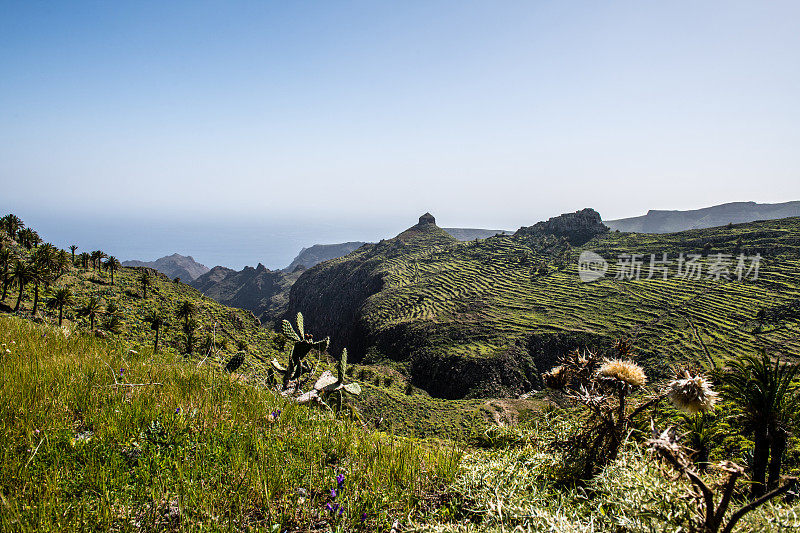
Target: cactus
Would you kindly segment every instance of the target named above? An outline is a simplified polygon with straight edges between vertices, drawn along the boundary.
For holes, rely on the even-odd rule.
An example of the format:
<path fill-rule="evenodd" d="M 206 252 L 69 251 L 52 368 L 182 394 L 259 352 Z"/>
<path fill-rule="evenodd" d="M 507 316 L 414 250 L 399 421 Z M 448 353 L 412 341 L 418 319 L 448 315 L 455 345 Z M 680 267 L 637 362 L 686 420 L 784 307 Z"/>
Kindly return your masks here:
<path fill-rule="evenodd" d="M 283 375 L 282 386 L 284 390 L 288 390 L 290 381 L 297 381 L 305 373 L 311 372 L 311 367 L 304 359 L 313 348 L 322 352 L 327 349 L 329 342 L 327 337 L 320 341 L 314 342 L 311 334 L 306 334 L 304 328 L 304 322 L 302 313 L 298 313 L 296 321 L 299 334 L 295 331 L 291 324 L 288 320 L 283 320 L 282 325 L 282 332 L 289 340 L 294 342 L 288 366 L 285 368 L 273 359 L 272 364 L 272 368 L 278 373 Z"/>
<path fill-rule="evenodd" d="M 336 367 L 338 376 L 334 376 L 330 371 L 325 371 L 316 382 L 313 390 L 306 394 L 303 399 L 307 401 L 314 399 L 323 402 L 330 397 L 336 398 L 336 407 L 335 411 L 338 413 L 342 411 L 345 394 L 356 396 L 360 395 L 361 391 L 361 386 L 357 383 L 344 383 L 347 367 L 347 351 L 346 347 L 337 361 Z"/>

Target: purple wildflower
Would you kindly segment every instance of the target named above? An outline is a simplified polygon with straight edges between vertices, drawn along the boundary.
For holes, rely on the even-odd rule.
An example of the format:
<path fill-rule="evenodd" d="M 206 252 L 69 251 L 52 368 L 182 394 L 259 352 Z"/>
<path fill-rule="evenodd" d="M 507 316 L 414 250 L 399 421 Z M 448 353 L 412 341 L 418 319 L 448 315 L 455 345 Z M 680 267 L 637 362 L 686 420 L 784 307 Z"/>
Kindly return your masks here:
<path fill-rule="evenodd" d="M 331 489 L 330 495 L 332 499 L 337 497 L 337 493 L 336 489 Z"/>
<path fill-rule="evenodd" d="M 341 518 L 342 515 L 344 510 L 343 506 L 342 508 L 340 508 L 338 513 Z"/>
<path fill-rule="evenodd" d="M 336 478 L 337 484 L 339 489 L 342 489 L 345 479 L 345 475 L 344 474 L 340 474 L 336 476 Z"/>
<path fill-rule="evenodd" d="M 367 519 L 367 514 L 365 511 L 362 515 L 361 520 L 363 524 Z"/>
<path fill-rule="evenodd" d="M 122 368 L 120 370 L 120 376 L 122 376 L 125 370 L 126 369 Z"/>
<path fill-rule="evenodd" d="M 180 407 L 177 407 L 175 411 L 175 414 L 179 414 L 181 410 Z"/>

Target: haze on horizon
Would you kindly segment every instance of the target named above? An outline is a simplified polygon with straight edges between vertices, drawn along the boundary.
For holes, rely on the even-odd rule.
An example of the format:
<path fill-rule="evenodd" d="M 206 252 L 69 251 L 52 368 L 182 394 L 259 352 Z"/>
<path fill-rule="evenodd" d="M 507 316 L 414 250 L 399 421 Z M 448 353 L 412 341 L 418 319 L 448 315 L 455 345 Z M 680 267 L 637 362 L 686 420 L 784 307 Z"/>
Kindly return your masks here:
<path fill-rule="evenodd" d="M 353 228 L 350 240 L 373 238 L 376 220 L 387 219 L 380 231 L 431 210 L 445 226 L 514 229 L 563 212 L 594 206 L 606 219 L 640 215 L 651 209 L 692 209 L 732 201 L 781 202 L 800 198 L 800 34 L 795 30 L 800 10 L 798 2 L 463 2 L 94 2 L 44 3 L 0 2 L 0 211 L 27 212 L 54 225 L 58 216 L 133 219 L 282 220 L 289 224 L 306 219 Z"/>

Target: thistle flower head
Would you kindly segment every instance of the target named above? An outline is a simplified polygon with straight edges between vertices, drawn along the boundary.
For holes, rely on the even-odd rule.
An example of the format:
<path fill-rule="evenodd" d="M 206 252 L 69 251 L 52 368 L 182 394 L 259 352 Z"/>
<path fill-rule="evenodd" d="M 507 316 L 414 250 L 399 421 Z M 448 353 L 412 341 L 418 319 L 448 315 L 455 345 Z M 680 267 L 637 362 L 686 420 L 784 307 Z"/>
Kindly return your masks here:
<path fill-rule="evenodd" d="M 569 372 L 565 366 L 560 365 L 553 368 L 548 372 L 542 374 L 542 379 L 546 387 L 556 390 L 560 390 L 567 386 L 570 380 Z"/>
<path fill-rule="evenodd" d="M 644 386 L 647 378 L 643 369 L 638 365 L 630 361 L 618 359 L 612 359 L 605 361 L 598 371 L 598 375 L 602 378 L 614 380 L 624 383 L 634 388 Z"/>
<path fill-rule="evenodd" d="M 692 376 L 686 371 L 683 378 L 673 380 L 668 386 L 669 390 L 668 394 L 668 398 L 676 408 L 689 413 L 705 412 L 711 410 L 714 406 L 718 397 L 718 393 L 713 391 L 711 382 L 700 375 Z"/>

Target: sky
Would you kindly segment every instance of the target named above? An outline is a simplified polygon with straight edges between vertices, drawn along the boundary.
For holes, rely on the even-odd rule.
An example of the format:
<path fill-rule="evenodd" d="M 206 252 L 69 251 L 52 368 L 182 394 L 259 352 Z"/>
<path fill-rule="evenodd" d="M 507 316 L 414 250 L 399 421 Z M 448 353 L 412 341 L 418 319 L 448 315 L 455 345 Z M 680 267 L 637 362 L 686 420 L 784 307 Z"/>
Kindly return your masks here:
<path fill-rule="evenodd" d="M 116 225 L 130 242 L 154 237 L 168 252 L 181 245 L 174 228 L 238 227 L 277 236 L 289 227 L 306 236 L 292 241 L 306 246 L 329 239 L 362 240 L 411 225 L 422 212 L 431 211 L 443 226 L 514 229 L 565 212 L 593 206 L 606 219 L 640 215 L 651 209 L 691 209 L 732 201 L 780 202 L 800 199 L 800 2 L 525 1 L 213 2 L 45 2 L 0 0 L 0 212 L 17 212 L 49 229 L 73 227 L 78 238 L 99 239 L 100 229 Z"/>

